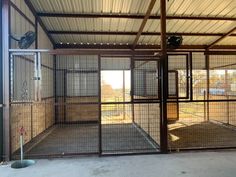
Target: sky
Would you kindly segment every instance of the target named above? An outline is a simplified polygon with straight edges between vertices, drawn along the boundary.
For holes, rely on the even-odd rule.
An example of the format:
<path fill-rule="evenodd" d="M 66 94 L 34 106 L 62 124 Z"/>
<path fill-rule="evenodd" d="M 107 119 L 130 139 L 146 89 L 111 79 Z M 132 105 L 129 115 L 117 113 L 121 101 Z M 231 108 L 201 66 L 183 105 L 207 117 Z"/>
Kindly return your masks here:
<path fill-rule="evenodd" d="M 101 71 L 101 77 L 102 81 L 106 83 L 107 84 L 111 85 L 113 89 L 121 89 L 123 86 L 123 71 Z M 130 88 L 131 83 L 130 78 L 130 71 L 125 71 L 125 86 L 126 88 Z"/>

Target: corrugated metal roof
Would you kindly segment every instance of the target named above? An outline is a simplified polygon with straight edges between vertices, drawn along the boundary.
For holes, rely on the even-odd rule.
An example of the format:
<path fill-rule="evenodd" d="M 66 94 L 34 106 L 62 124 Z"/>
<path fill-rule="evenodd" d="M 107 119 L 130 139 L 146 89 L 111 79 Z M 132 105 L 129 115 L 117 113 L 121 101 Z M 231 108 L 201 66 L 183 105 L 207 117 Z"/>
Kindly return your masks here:
<path fill-rule="evenodd" d="M 67 34 L 69 35 L 52 35 L 53 38 L 56 43 L 68 43 L 72 44 L 74 43 L 81 44 L 79 43 L 86 44 L 107 44 L 128 44 L 132 44 L 135 38 L 135 36 L 125 35 L 87 35 L 73 35 Z"/>
<path fill-rule="evenodd" d="M 58 12 L 65 13 L 63 12 L 80 13 L 123 13 L 144 14 L 146 11 L 148 7 L 150 0 L 98 0 L 31 0 L 32 3 L 38 12 Z M 159 9 L 159 5 L 157 2 L 154 8 L 153 13 Z"/>
<path fill-rule="evenodd" d="M 71 0 L 31 0 L 37 12 L 62 13 L 75 13 L 98 14 L 135 14 L 144 15 L 147 10 L 150 0 Z M 41 17 L 48 30 L 53 31 L 88 31 L 137 32 L 142 22 L 142 19 L 124 19 L 106 18 L 67 18 L 45 17 Z M 226 17 L 236 17 L 236 0 L 169 0 L 167 3 L 167 14 L 175 16 L 193 16 Z M 167 20 L 167 32 L 174 33 L 174 32 L 181 33 L 226 33 L 236 26 L 236 22 L 232 21 L 202 20 L 185 20 L 182 19 L 178 20 Z M 127 43 L 131 44 L 136 36 L 102 35 L 53 35 L 53 38 L 57 44 L 61 42 L 66 43 L 82 43 Z M 210 44 L 220 37 L 210 36 L 209 37 L 203 36 L 183 36 L 183 43 L 189 45 L 199 45 L 203 44 L 205 45 Z M 149 19 L 144 29 L 144 32 L 160 32 L 160 20 L 153 20 Z M 141 36 L 138 43 L 146 44 L 160 44 L 160 36 Z M 229 37 L 218 44 L 230 45 L 235 43 L 236 37 Z M 157 1 L 151 13 L 158 16 L 160 11 L 159 5 L 159 1 Z"/>
<path fill-rule="evenodd" d="M 234 0 L 170 0 L 167 4 L 167 14 L 170 15 L 180 15 L 199 16 L 206 16 L 231 17 L 236 16 L 236 1 Z"/>
<path fill-rule="evenodd" d="M 48 30 L 61 30 L 82 31 L 138 31 L 139 28 L 142 22 L 142 20 L 138 19 L 132 20 L 134 19 L 128 19 L 100 18 L 63 18 L 47 17 L 43 17 L 42 19 Z"/>

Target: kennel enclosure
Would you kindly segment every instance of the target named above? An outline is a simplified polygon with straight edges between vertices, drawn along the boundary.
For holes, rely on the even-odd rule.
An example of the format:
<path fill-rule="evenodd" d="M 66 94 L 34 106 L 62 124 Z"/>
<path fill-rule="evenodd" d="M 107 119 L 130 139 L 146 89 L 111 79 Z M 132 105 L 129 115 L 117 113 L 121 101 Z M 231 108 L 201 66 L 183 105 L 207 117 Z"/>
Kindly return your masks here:
<path fill-rule="evenodd" d="M 2 0 L 1 5 L 1 40 L 2 91 L 0 97 L 1 104 L 0 139 L 2 143 L 0 147 L 1 157 L 7 159 L 19 159 L 19 130 L 24 128 L 24 147 L 26 157 L 60 157 L 68 155 L 107 155 L 165 153 L 173 151 L 200 149 L 236 148 L 235 120 L 236 83 L 235 56 L 235 13 L 234 2 L 229 0 L 225 3 L 219 0 L 203 1 L 200 8 L 195 8 L 199 1 L 159 1 L 151 0 L 147 3 L 141 0 L 131 0 L 127 1 L 117 0 L 78 1 L 10 0 Z M 28 32 L 36 35 L 33 43 L 26 49 L 20 49 L 19 40 Z M 181 46 L 170 45 L 170 36 L 181 37 L 182 42 Z"/>

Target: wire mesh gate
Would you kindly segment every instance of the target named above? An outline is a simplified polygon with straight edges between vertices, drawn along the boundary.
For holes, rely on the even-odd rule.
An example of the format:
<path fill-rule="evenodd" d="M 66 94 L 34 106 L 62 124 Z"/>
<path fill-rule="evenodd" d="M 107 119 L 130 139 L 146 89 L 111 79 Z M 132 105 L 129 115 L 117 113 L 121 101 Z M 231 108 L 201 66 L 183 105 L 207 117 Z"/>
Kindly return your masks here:
<path fill-rule="evenodd" d="M 204 149 L 227 148 L 235 148 L 236 143 L 234 107 L 236 101 L 234 97 L 235 93 L 234 85 L 235 85 L 234 77 L 235 73 L 235 56 L 231 55 L 226 55 L 220 54 L 216 55 L 199 53 L 194 52 L 188 54 L 188 59 L 187 70 L 186 67 L 186 62 L 180 62 L 184 60 L 184 56 L 174 55 L 169 58 L 169 69 L 175 66 L 175 69 L 178 73 L 178 80 L 179 96 L 178 100 L 179 106 L 179 117 L 177 121 L 169 122 L 168 126 L 169 138 L 169 150 L 194 149 Z M 173 103 L 170 99 L 169 102 Z M 188 91 L 186 93 L 186 87 Z"/>
<path fill-rule="evenodd" d="M 88 154 L 111 154 L 142 153 L 155 153 L 159 151 L 159 130 L 159 111 L 157 69 L 157 61 L 133 60 L 129 58 L 117 57 L 101 57 L 94 55 L 82 55 L 68 56 L 64 55 L 52 56 L 44 53 L 40 55 L 37 51 L 29 53 L 11 53 L 11 104 L 10 108 L 11 116 L 11 150 L 12 158 L 19 158 L 19 130 L 24 129 L 24 149 L 26 157 L 41 157 Z M 145 93 L 139 91 L 145 87 Z"/>

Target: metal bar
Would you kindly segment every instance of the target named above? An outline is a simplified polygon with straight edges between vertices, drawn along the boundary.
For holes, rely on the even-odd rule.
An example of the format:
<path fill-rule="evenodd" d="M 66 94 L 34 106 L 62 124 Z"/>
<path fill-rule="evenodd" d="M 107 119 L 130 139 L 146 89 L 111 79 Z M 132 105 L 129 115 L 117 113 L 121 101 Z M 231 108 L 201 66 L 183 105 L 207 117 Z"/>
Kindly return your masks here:
<path fill-rule="evenodd" d="M 226 38 L 227 37 L 234 33 L 236 31 L 236 27 L 235 27 L 221 37 L 215 41 L 210 44 L 207 48 L 208 49 L 210 49 L 215 45 Z"/>
<path fill-rule="evenodd" d="M 38 92 L 37 90 L 38 94 L 38 101 L 41 101 L 41 98 L 42 94 L 41 96 L 42 86 L 42 80 L 41 65 L 41 56 L 39 51 L 37 54 L 37 67 L 38 77 L 37 75 L 38 79 Z"/>
<path fill-rule="evenodd" d="M 89 52 L 89 55 L 102 55 L 100 54 L 106 55 L 104 54 L 111 55 L 122 55 L 127 56 L 127 55 L 131 56 L 135 55 L 134 56 L 140 55 L 145 56 L 154 56 L 155 51 L 149 51 L 143 50 L 145 51 L 140 51 L 122 50 L 98 50 L 85 50 L 67 49 L 58 49 L 54 50 L 51 50 L 49 53 L 49 54 L 54 55 L 88 55 Z"/>
<path fill-rule="evenodd" d="M 99 69 L 98 76 L 98 89 L 99 101 L 98 99 L 99 103 L 99 118 L 98 116 L 99 122 L 99 129 L 98 133 L 99 143 L 98 142 L 99 155 L 101 156 L 103 151 L 102 148 L 102 107 L 101 92 L 101 57 L 102 56 L 98 55 L 98 71 Z"/>
<path fill-rule="evenodd" d="M 68 72 L 64 71 L 64 95 L 63 99 L 64 103 L 64 122 L 66 122 L 66 118 L 67 106 L 66 107 L 67 103 L 66 105 L 67 99 L 67 73 Z"/>
<path fill-rule="evenodd" d="M 161 22 L 161 52 L 162 56 L 161 63 L 161 112 L 161 116 L 160 125 L 161 129 L 160 134 L 161 141 L 160 142 L 160 148 L 162 153 L 167 153 L 168 151 L 168 147 L 167 120 L 167 114 L 168 116 L 167 108 L 168 88 L 168 66 L 167 53 L 166 34 L 166 0 L 160 0 L 160 4 Z"/>
<path fill-rule="evenodd" d="M 54 113 L 54 117 L 56 124 L 58 120 L 58 106 L 55 105 L 58 104 L 57 89 L 57 68 L 56 70 L 57 66 L 57 59 L 55 54 L 53 57 L 53 66 L 54 72 L 53 70 L 54 75 L 53 73 L 54 81 L 54 99 L 55 97 L 54 104 L 55 104 L 54 111 L 55 111 Z"/>
<path fill-rule="evenodd" d="M 46 49 L 10 49 L 7 51 L 12 52 L 17 53 L 15 52 L 24 53 L 29 53 L 27 52 L 32 53 L 40 52 L 41 53 L 46 52 L 50 52 L 50 50 Z"/>
<path fill-rule="evenodd" d="M 192 69 L 193 71 L 192 62 L 192 52 L 190 52 L 189 55 L 189 65 L 190 69 L 189 67 L 190 71 L 190 74 L 189 72 L 190 76 L 190 84 L 189 82 L 190 86 L 190 100 L 193 100 L 193 84 L 192 86 L 193 82 L 193 76 Z"/>
<path fill-rule="evenodd" d="M 10 101 L 11 103 L 14 99 L 14 85 L 13 81 L 14 77 L 14 57 L 11 53 L 10 58 Z"/>
<path fill-rule="evenodd" d="M 3 144 L 4 160 L 9 161 L 11 157 L 10 142 L 10 113 L 9 109 L 10 95 L 9 90 L 10 92 L 10 79 L 9 72 L 10 74 L 9 67 L 9 52 L 8 54 L 9 46 L 9 37 L 8 39 L 10 26 L 9 21 L 9 0 L 3 0 L 1 1 L 2 5 L 1 11 L 2 13 L 2 22 L 1 26 L 2 32 L 2 65 L 3 85 L 3 104 L 5 105 L 3 109 L 3 137 L 4 139 Z"/>
<path fill-rule="evenodd" d="M 58 43 L 54 45 L 56 49 L 64 49 L 68 48 L 73 49 L 96 49 L 102 50 L 107 49 L 113 49 L 111 50 L 118 49 L 128 49 L 128 50 L 132 49 L 132 45 L 128 44 L 122 44 L 118 43 L 112 44 L 113 43 L 105 44 L 81 44 L 75 43 L 77 44 L 68 43 L 70 44 L 62 43 Z M 172 50 L 174 49 L 169 49 L 166 51 L 172 52 L 177 52 L 185 50 L 202 50 L 204 50 L 200 52 L 204 52 L 207 45 L 181 45 L 178 49 Z M 138 49 L 146 49 L 160 51 L 160 45 L 153 44 L 139 44 L 135 46 L 136 51 Z M 223 49 L 234 50 L 236 49 L 236 45 L 215 45 L 217 46 L 213 46 L 212 49 Z M 190 51 L 186 51 L 188 52 Z"/>
<path fill-rule="evenodd" d="M 37 101 L 38 101 L 38 69 L 37 71 L 38 67 L 38 64 L 37 55 L 34 55 L 34 100 Z"/>
<path fill-rule="evenodd" d="M 122 73 L 123 75 L 123 90 L 122 88 L 123 96 L 123 100 L 125 103 L 125 71 L 124 69 Z M 125 104 L 123 104 L 123 119 L 125 119 L 126 113 L 125 108 Z"/>
<path fill-rule="evenodd" d="M 153 8 L 156 2 L 156 0 L 151 0 L 150 4 L 149 5 L 143 20 L 136 36 L 135 40 L 134 40 L 132 48 L 135 49 L 135 47 L 137 44 L 140 37 L 147 22 L 149 17 L 151 14 Z"/>
<path fill-rule="evenodd" d="M 209 99 L 209 95 L 210 91 L 209 93 L 210 87 L 210 71 L 209 70 L 210 66 L 209 55 L 205 55 L 206 69 L 207 74 L 206 72 L 207 76 L 207 90 L 206 95 L 208 101 Z M 207 111 L 206 109 L 207 117 L 207 121 L 209 121 L 209 102 L 207 102 L 206 107 Z"/>
<path fill-rule="evenodd" d="M 122 13 L 124 14 L 118 13 L 109 13 L 95 14 L 77 13 L 53 13 L 49 12 L 49 13 L 44 12 L 41 12 L 37 13 L 37 16 L 42 17 L 54 17 L 73 18 L 117 18 L 138 19 L 142 19 L 144 18 L 144 14 L 138 15 L 140 14 L 128 14 Z M 236 18 L 234 17 L 218 17 L 200 16 L 167 16 L 166 19 L 169 20 L 205 20 L 230 21 L 236 21 Z M 149 19 L 155 19 L 160 20 L 160 15 L 150 15 Z"/>
<path fill-rule="evenodd" d="M 137 35 L 138 32 L 125 31 L 67 31 L 59 30 L 57 31 L 48 31 L 49 34 L 58 35 L 65 35 L 69 34 L 78 35 Z M 225 34 L 223 33 L 192 33 L 184 32 L 180 33 L 178 32 L 174 32 L 170 33 L 170 32 L 166 34 L 169 35 L 173 35 L 190 36 L 221 36 Z M 141 36 L 142 35 L 153 36 L 158 36 L 162 34 L 159 32 L 142 32 Z M 229 36 L 236 36 L 236 34 L 232 34 Z"/>
<path fill-rule="evenodd" d="M 4 135 L 3 128 L 3 86 L 4 88 L 3 83 L 3 75 L 2 71 L 3 65 L 3 55 L 2 57 L 3 49 L 3 42 L 4 41 L 0 40 L 0 69 L 1 67 L 0 76 L 0 103 L 2 106 L 0 109 L 0 161 L 3 161 L 3 150 L 4 146 L 3 141 L 4 143 L 3 138 L 3 133 Z M 3 27 L 2 20 L 2 0 L 0 3 L 0 36 L 1 40 L 3 38 L 2 27 Z"/>
<path fill-rule="evenodd" d="M 206 55 L 236 55 L 236 51 L 207 51 L 203 53 Z"/>
<path fill-rule="evenodd" d="M 130 66 L 131 72 L 131 88 L 130 92 L 131 96 L 131 102 L 132 104 L 131 103 L 132 115 L 132 123 L 135 123 L 135 119 L 134 108 L 134 103 L 133 105 L 134 101 L 134 72 L 135 62 L 133 56 L 130 58 L 130 64 L 131 68 Z"/>

